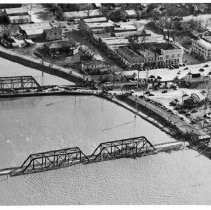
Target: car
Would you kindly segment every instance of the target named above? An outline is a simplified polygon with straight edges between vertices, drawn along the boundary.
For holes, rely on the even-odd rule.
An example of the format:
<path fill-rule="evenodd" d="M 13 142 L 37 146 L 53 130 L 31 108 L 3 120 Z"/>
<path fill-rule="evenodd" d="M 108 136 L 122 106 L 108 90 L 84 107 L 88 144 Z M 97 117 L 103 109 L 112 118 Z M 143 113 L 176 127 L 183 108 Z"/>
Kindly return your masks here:
<path fill-rule="evenodd" d="M 191 113 L 197 113 L 197 110 L 192 110 Z"/>
<path fill-rule="evenodd" d="M 188 67 L 187 67 L 185 68 L 184 69 L 184 70 L 188 70 Z"/>
<path fill-rule="evenodd" d="M 205 64 L 204 67 L 209 67 L 209 65 L 207 64 Z"/>
<path fill-rule="evenodd" d="M 168 91 L 167 90 L 163 90 L 162 93 L 167 93 Z"/>
<path fill-rule="evenodd" d="M 154 96 L 154 94 L 150 93 L 149 96 Z"/>

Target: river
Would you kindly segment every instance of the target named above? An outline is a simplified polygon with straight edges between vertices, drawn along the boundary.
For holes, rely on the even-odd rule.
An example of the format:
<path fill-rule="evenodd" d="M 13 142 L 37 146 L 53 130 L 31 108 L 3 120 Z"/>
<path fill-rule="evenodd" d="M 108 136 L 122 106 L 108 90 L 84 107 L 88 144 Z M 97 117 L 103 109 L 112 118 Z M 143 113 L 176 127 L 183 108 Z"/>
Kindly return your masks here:
<path fill-rule="evenodd" d="M 168 153 L 160 153 L 155 155 L 134 159 L 123 159 L 110 161 L 106 161 L 94 164 L 82 165 L 77 165 L 70 167 L 51 171 L 8 178 L 0 176 L 0 205 L 61 204 L 211 204 L 211 176 L 211 167 L 210 160 L 200 155 L 196 152 L 192 150 L 185 150 Z M 92 96 L 48 96 L 46 97 L 38 97 L 7 99 L 1 99 L 0 104 L 0 168 L 20 165 L 27 157 L 31 153 L 63 148 L 70 147 L 79 146 L 85 154 L 91 154 L 100 142 L 143 135 L 147 137 L 153 144 L 157 143 L 173 141 L 171 137 L 149 123 L 138 117 L 134 120 L 134 114 L 108 101 Z M 17 64 L 11 63 L 12 68 Z"/>

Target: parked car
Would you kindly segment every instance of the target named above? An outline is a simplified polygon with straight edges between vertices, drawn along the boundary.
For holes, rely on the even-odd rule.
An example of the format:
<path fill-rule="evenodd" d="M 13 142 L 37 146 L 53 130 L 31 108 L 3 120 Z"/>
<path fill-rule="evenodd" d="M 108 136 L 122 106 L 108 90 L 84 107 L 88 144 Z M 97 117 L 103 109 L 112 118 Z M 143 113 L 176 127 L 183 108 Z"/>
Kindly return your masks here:
<path fill-rule="evenodd" d="M 149 96 L 154 96 L 154 94 L 150 93 Z"/>
<path fill-rule="evenodd" d="M 167 93 L 168 91 L 167 90 L 163 90 L 162 93 Z"/>
<path fill-rule="evenodd" d="M 205 64 L 204 67 L 209 67 L 209 65 L 207 64 Z"/>

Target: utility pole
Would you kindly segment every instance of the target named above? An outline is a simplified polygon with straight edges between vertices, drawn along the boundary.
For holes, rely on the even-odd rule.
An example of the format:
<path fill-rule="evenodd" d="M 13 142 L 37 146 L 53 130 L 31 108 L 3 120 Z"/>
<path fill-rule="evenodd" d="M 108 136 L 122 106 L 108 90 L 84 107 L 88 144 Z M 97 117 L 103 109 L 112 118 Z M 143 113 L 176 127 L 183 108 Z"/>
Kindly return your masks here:
<path fill-rule="evenodd" d="M 136 118 L 136 115 L 138 112 L 137 99 L 137 97 L 135 98 L 136 102 L 136 107 L 135 105 L 136 109 L 135 107 L 136 110 L 134 118 Z M 139 70 L 138 68 L 138 72 L 137 85 L 137 91 L 139 87 L 138 83 L 139 85 Z"/>

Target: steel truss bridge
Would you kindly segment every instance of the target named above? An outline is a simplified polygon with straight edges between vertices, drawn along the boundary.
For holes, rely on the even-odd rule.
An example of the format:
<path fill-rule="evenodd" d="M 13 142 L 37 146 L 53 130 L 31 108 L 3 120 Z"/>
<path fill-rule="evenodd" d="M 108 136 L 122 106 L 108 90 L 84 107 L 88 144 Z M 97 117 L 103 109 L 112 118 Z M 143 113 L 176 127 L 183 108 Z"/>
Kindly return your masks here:
<path fill-rule="evenodd" d="M 0 77 L 0 91 L 18 90 L 23 89 L 27 89 L 40 88 L 40 86 L 38 82 L 31 76 L 16 76 L 12 77 Z"/>
<path fill-rule="evenodd" d="M 139 137 L 120 140 L 101 143 L 94 151 L 91 155 L 87 156 L 77 147 L 70 148 L 39 153 L 29 155 L 29 156 L 20 167 L 15 168 L 14 170 L 10 171 L 10 176 L 20 175 L 51 170 L 60 168 L 70 166 L 81 163 L 86 164 L 114 159 L 123 158 L 127 158 L 134 157 L 132 158 L 143 156 L 155 151 L 154 146 L 143 136 Z"/>

